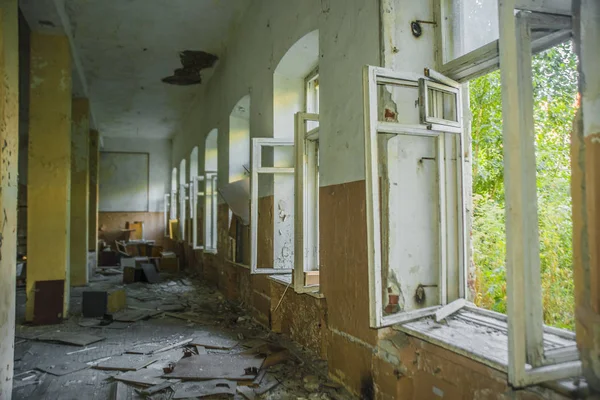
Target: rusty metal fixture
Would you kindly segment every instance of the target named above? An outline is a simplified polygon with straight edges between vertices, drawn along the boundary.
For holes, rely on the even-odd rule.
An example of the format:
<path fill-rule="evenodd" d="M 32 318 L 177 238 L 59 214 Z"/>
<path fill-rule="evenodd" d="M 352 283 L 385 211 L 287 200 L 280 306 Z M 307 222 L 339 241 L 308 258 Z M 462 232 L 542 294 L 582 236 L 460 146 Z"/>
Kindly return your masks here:
<path fill-rule="evenodd" d="M 417 38 L 423 35 L 421 34 L 423 33 L 421 24 L 428 24 L 432 25 L 437 26 L 437 23 L 435 21 L 415 20 L 410 23 L 410 25 L 412 34 Z"/>
<path fill-rule="evenodd" d="M 193 354 L 194 356 L 194 352 L 191 348 L 187 347 L 189 348 L 184 348 L 184 353 L 182 358 L 187 358 L 192 356 Z"/>
<path fill-rule="evenodd" d="M 168 365 L 163 368 L 164 373 L 169 373 L 173 372 L 175 367 L 175 363 L 171 362 Z"/>
<path fill-rule="evenodd" d="M 416 290 L 414 298 L 416 303 L 419 304 L 424 304 L 426 300 L 426 297 L 425 288 L 435 288 L 439 286 L 437 285 L 427 285 L 419 284 Z"/>

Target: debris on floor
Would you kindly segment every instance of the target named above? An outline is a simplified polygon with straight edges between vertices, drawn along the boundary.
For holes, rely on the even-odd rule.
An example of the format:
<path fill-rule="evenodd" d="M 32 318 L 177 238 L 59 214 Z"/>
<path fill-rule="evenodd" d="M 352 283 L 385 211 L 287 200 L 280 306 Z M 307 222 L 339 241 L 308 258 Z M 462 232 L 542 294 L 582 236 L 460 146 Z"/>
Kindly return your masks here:
<path fill-rule="evenodd" d="M 177 277 L 161 272 L 159 283 L 139 282 L 123 285 L 121 276 L 106 275 L 106 280 L 89 283 L 89 287 L 72 289 L 70 317 L 61 324 L 48 326 L 17 325 L 18 350 L 15 354 L 15 370 L 13 399 L 46 398 L 77 399 L 173 399 L 196 398 L 259 399 L 298 399 L 339 400 L 353 398 L 338 385 L 327 381 L 326 365 L 310 353 L 283 336 L 269 332 L 256 323 L 235 304 L 227 302 L 214 290 L 193 279 Z M 103 308 L 111 294 L 120 292 L 119 299 L 126 299 L 125 309 L 114 312 L 99 313 L 89 301 L 100 298 Z M 18 292 L 18 321 L 24 318 L 25 293 Z M 81 316 L 84 300 L 86 309 L 98 317 L 86 318 Z"/>

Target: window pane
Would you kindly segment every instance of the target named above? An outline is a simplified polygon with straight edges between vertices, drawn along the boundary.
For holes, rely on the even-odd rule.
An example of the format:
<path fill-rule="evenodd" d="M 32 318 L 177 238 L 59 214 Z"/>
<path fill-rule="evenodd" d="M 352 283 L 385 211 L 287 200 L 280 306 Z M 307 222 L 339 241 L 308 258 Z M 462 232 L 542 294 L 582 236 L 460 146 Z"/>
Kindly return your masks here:
<path fill-rule="evenodd" d="M 448 62 L 483 46 L 499 38 L 498 19 L 498 8 L 497 1 L 493 0 L 446 0 L 445 15 L 445 41 L 444 62 Z"/>

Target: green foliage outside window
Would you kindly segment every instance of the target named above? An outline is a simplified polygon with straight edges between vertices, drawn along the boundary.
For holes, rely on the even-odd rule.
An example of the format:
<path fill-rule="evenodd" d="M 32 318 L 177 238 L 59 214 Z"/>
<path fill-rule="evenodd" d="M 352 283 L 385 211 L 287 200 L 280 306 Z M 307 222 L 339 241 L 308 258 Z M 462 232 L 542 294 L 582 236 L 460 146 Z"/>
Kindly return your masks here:
<path fill-rule="evenodd" d="M 574 329 L 574 290 L 572 264 L 572 234 L 570 176 L 570 133 L 577 106 L 577 60 L 570 43 L 565 43 L 535 56 L 533 61 L 534 113 L 536 140 L 537 185 L 544 320 L 546 324 L 563 328 Z M 497 71 L 471 81 L 469 87 L 472 119 L 473 201 L 473 260 L 476 272 L 473 284 L 476 295 L 475 303 L 482 307 L 506 313 L 505 231 L 501 95 L 500 72 Z"/>

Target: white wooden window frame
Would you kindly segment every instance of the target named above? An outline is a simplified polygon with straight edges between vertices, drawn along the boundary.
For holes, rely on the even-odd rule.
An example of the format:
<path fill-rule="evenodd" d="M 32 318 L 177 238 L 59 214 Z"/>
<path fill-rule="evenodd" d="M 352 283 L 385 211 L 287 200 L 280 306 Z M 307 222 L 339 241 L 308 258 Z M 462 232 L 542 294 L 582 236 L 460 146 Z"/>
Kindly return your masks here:
<path fill-rule="evenodd" d="M 170 199 L 171 195 L 165 192 L 164 197 L 164 204 L 163 208 L 164 216 L 164 235 L 165 237 L 169 237 L 169 231 L 170 209 Z"/>
<path fill-rule="evenodd" d="M 531 46 L 534 54 L 548 49 L 569 39 L 571 35 L 570 19 L 572 7 L 571 0 L 515 0 L 514 9 L 533 12 L 544 12 L 543 19 L 545 24 L 553 28 L 554 32 L 532 37 Z M 479 48 L 445 63 L 440 62 L 439 72 L 456 81 L 462 83 L 491 72 L 499 68 L 500 61 L 499 38 Z M 436 41 L 440 60 L 444 60 L 448 45 L 448 40 L 444 36 L 444 30 L 441 25 L 436 31 Z M 444 3 L 453 0 L 436 0 L 435 9 L 435 18 L 443 24 L 449 23 L 444 11 Z"/>
<path fill-rule="evenodd" d="M 192 242 L 192 246 L 194 250 L 203 250 L 204 246 L 199 243 L 198 230 L 198 205 L 200 201 L 204 208 L 204 184 L 205 176 L 195 176 L 191 182 L 192 204 L 191 210 L 192 224 L 192 230 L 191 234 Z"/>
<path fill-rule="evenodd" d="M 541 283 L 537 219 L 536 174 L 533 118 L 532 55 L 553 47 L 569 39 L 572 34 L 571 20 L 572 0 L 501 0 L 499 4 L 499 39 L 442 65 L 439 71 L 459 82 L 466 82 L 500 68 L 502 78 L 504 155 L 507 214 L 507 315 L 478 308 L 472 304 L 465 306 L 469 310 L 507 323 L 509 340 L 508 365 L 501 369 L 508 372 L 510 384 L 519 387 L 580 375 L 581 367 L 577 349 L 573 346 L 544 352 L 543 332 L 574 340 L 576 335 L 572 332 L 544 325 L 541 297 Z M 436 18 L 445 24 L 442 2 L 451 0 L 436 0 Z M 436 38 L 439 51 L 444 52 L 446 44 L 442 29 L 438 29 Z M 535 33 L 531 30 L 536 28 L 545 28 Z"/>
<path fill-rule="evenodd" d="M 581 361 L 569 361 L 549 364 L 544 353 L 543 340 L 543 315 L 539 244 L 537 190 L 536 185 L 535 129 L 534 123 L 532 67 L 532 34 L 531 25 L 539 23 L 546 16 L 528 12 L 518 12 L 515 16 L 516 0 L 503 0 L 499 4 L 500 48 L 500 66 L 502 93 L 504 168 L 506 219 L 507 308 L 509 345 L 509 380 L 512 385 L 519 387 L 581 375 Z"/>
<path fill-rule="evenodd" d="M 305 105 L 304 110 L 308 113 L 313 113 L 318 114 L 319 110 L 319 99 L 318 94 L 315 89 L 315 82 L 318 82 L 319 76 L 319 68 L 318 66 L 310 72 L 305 78 Z"/>
<path fill-rule="evenodd" d="M 204 234 L 203 249 L 205 253 L 217 254 L 217 250 L 218 232 L 217 233 L 218 217 L 218 210 L 217 206 L 218 200 L 218 192 L 217 171 L 206 171 L 204 177 Z"/>
<path fill-rule="evenodd" d="M 250 266 L 251 274 L 291 274 L 294 269 L 266 268 L 258 268 L 258 210 L 259 188 L 259 174 L 281 174 L 294 175 L 294 167 L 262 167 L 262 151 L 263 147 L 294 147 L 294 139 L 272 138 L 252 138 L 251 196 L 250 208 L 251 228 L 251 243 Z"/>
<path fill-rule="evenodd" d="M 410 321 L 423 317 L 432 315 L 442 306 L 446 305 L 448 288 L 447 273 L 446 237 L 449 233 L 446 218 L 445 201 L 446 185 L 445 178 L 446 160 L 452 157 L 444 157 L 445 146 L 444 145 L 445 135 L 456 131 L 453 127 L 436 124 L 409 125 L 391 122 L 380 122 L 378 116 L 378 84 L 393 85 L 423 89 L 425 85 L 419 85 L 420 79 L 431 79 L 435 76 L 438 83 L 451 84 L 460 100 L 460 85 L 432 70 L 426 69 L 427 76 L 409 73 L 402 73 L 379 67 L 365 66 L 363 76 L 365 119 L 366 212 L 367 222 L 370 310 L 370 324 L 374 329 Z M 382 225 L 380 207 L 380 188 L 379 169 L 380 159 L 378 145 L 378 137 L 382 134 L 405 135 L 431 137 L 437 139 L 437 147 L 439 195 L 439 239 L 440 243 L 439 280 L 438 284 L 440 305 L 400 312 L 387 316 L 383 314 L 382 272 L 383 268 L 382 247 Z M 457 169 L 459 190 L 458 204 L 461 204 L 459 215 L 459 264 L 459 298 L 466 298 L 467 277 L 466 268 L 466 253 L 465 248 L 466 236 L 463 177 L 464 162 L 461 137 L 459 151 L 456 156 L 459 161 Z"/>
<path fill-rule="evenodd" d="M 173 220 L 177 218 L 177 212 L 178 204 L 177 199 L 178 193 L 177 189 L 175 189 L 171 191 L 170 198 L 171 199 L 170 204 L 170 220 Z"/>
<path fill-rule="evenodd" d="M 319 122 L 319 115 L 310 113 L 295 113 L 295 148 L 296 152 L 295 165 L 295 230 L 294 271 L 293 275 L 294 289 L 297 293 L 314 293 L 319 291 L 320 285 L 306 285 L 305 273 L 309 271 L 319 271 L 319 265 L 319 142 L 319 127 L 308 131 L 307 122 Z"/>
<path fill-rule="evenodd" d="M 185 242 L 185 221 L 187 217 L 187 207 L 186 205 L 188 197 L 187 194 L 187 190 L 189 186 L 188 184 L 180 184 L 179 189 L 179 222 L 180 240 Z"/>
<path fill-rule="evenodd" d="M 193 234 L 191 231 L 193 229 L 192 225 L 195 212 L 194 209 L 195 203 L 197 199 L 195 195 L 194 187 L 195 177 L 192 177 L 188 185 L 188 206 L 187 204 L 188 210 L 188 217 L 185 225 L 189 227 L 189 231 L 187 237 L 187 243 L 193 248 L 194 243 L 194 239 Z"/>

